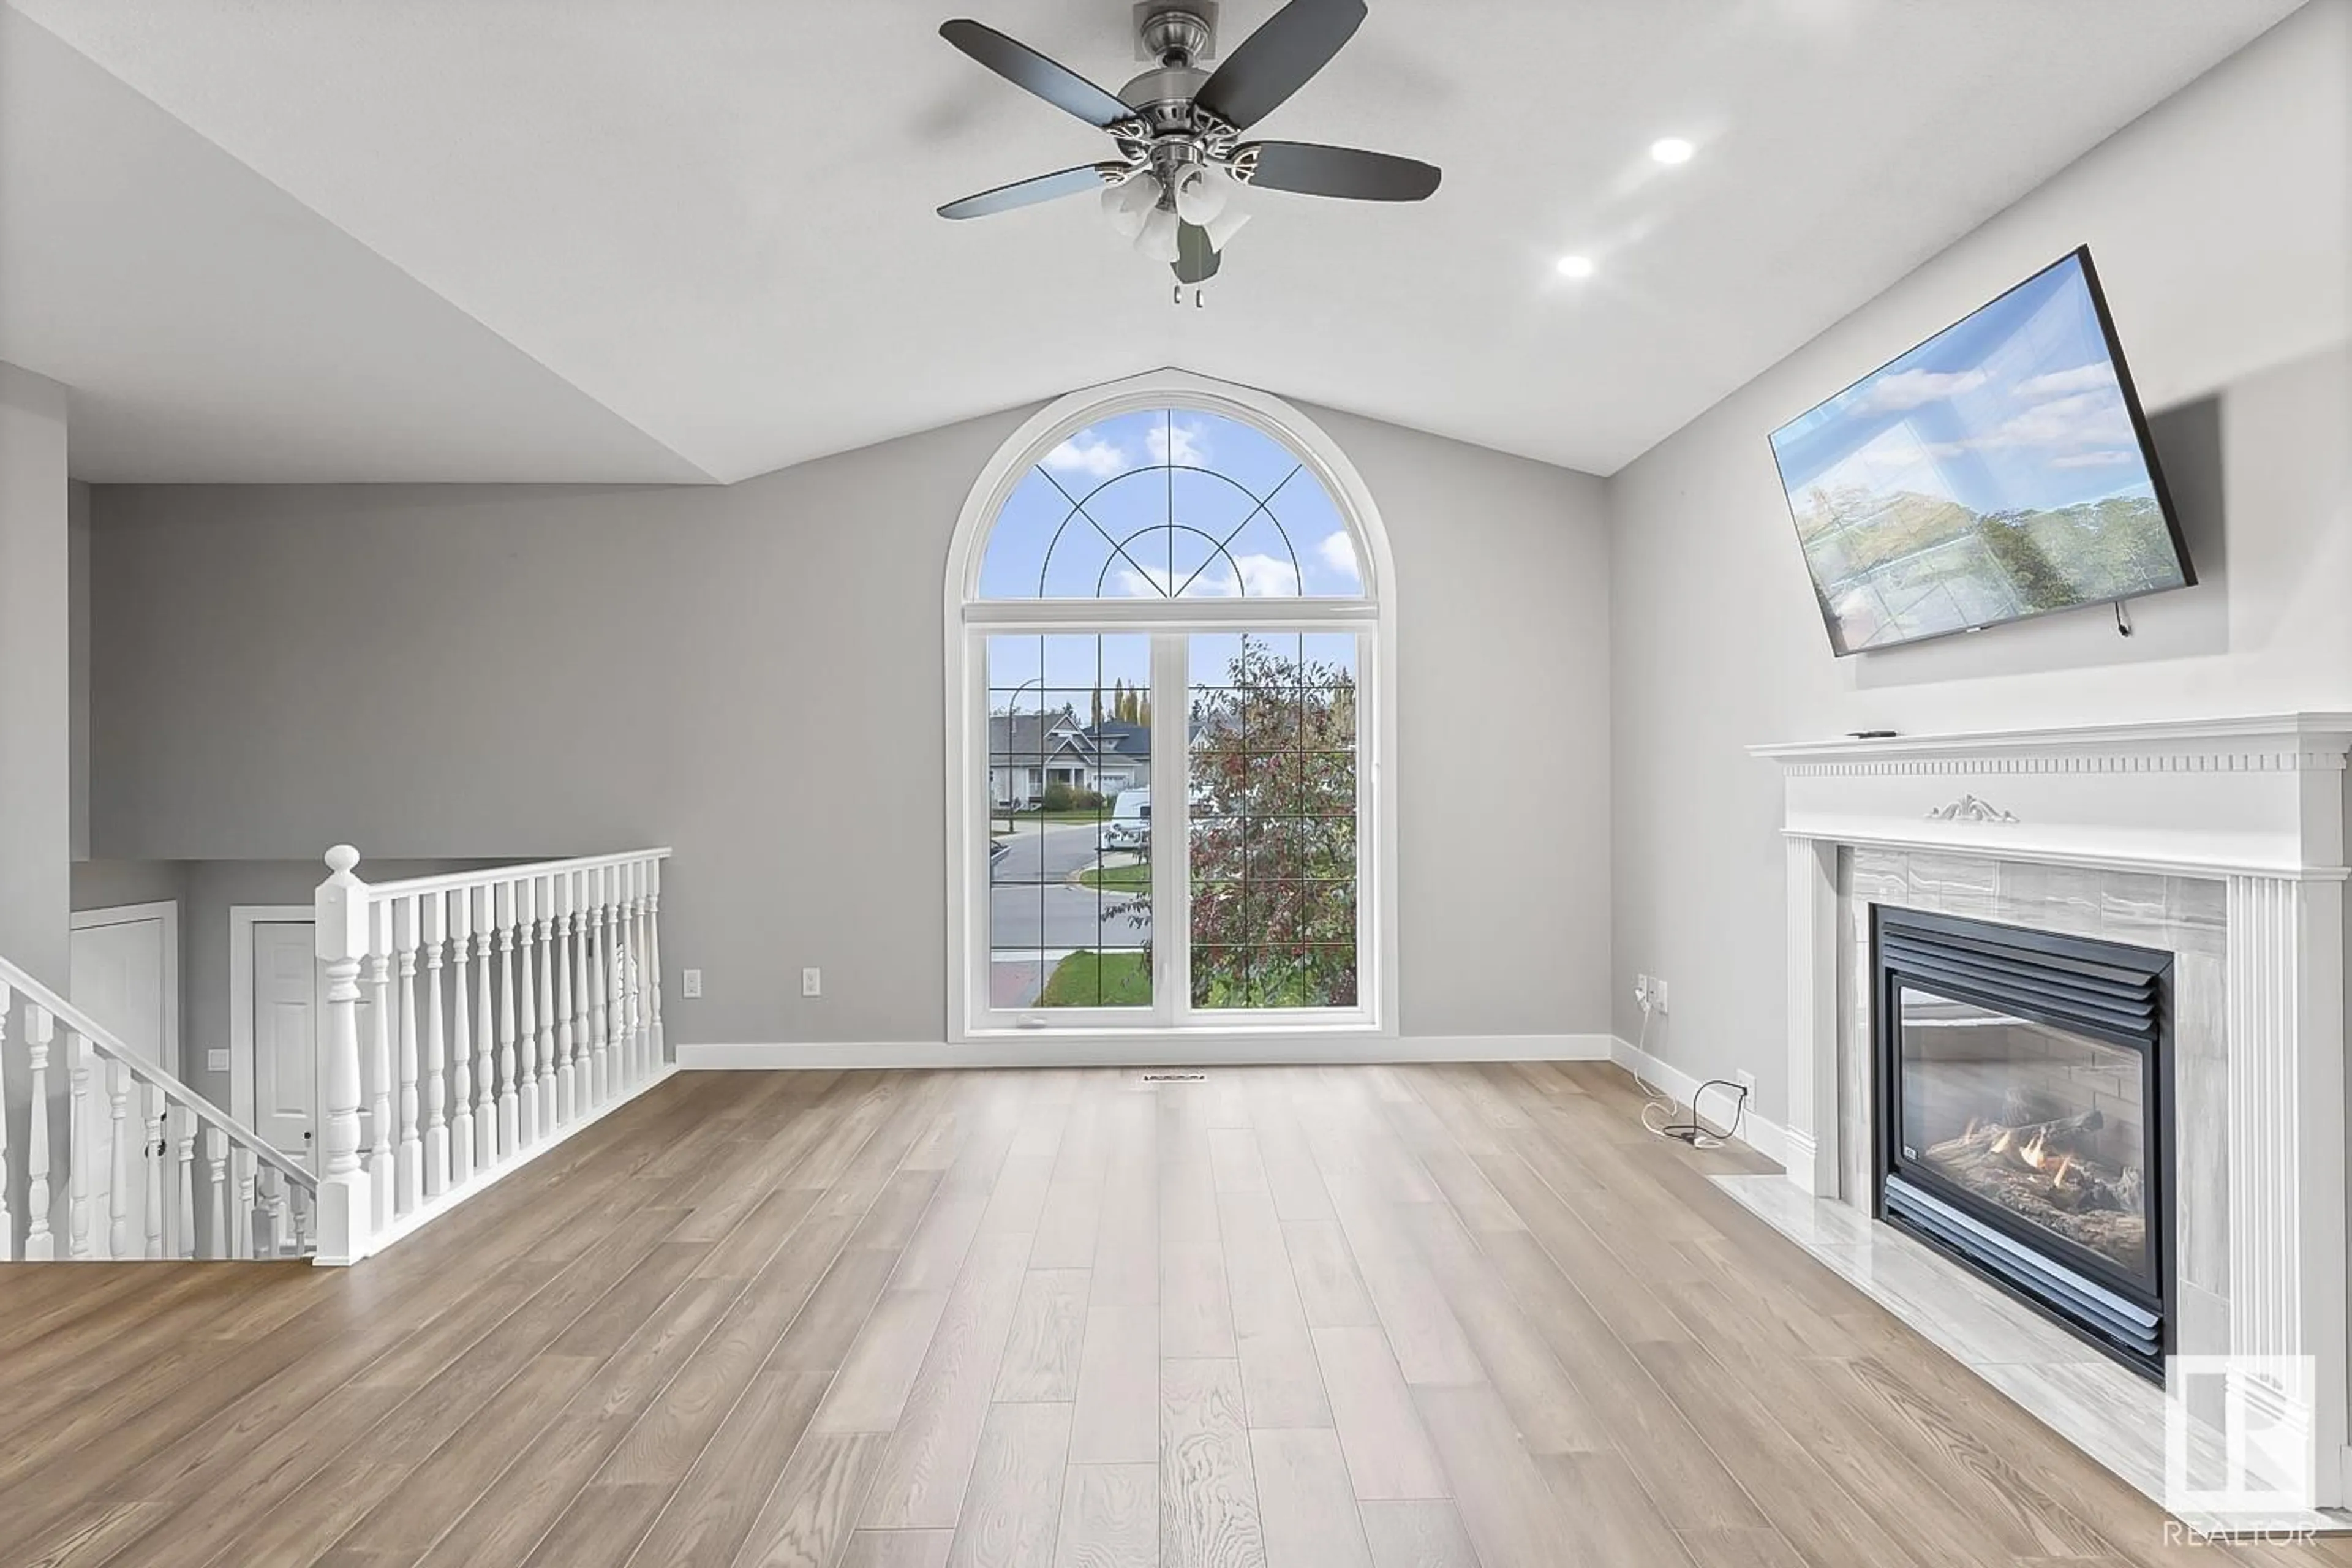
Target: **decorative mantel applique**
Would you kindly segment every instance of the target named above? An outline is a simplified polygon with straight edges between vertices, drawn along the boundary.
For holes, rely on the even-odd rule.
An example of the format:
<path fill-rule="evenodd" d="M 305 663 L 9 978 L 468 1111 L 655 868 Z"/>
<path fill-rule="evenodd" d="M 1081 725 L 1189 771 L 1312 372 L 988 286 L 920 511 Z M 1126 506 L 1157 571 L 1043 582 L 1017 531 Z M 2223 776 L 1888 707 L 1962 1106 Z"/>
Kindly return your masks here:
<path fill-rule="evenodd" d="M 1958 799 L 1941 807 L 1930 809 L 1926 815 L 1927 820 L 2005 824 L 2013 824 L 2020 820 L 2014 814 L 1998 808 L 1972 794 L 1963 794 Z"/>

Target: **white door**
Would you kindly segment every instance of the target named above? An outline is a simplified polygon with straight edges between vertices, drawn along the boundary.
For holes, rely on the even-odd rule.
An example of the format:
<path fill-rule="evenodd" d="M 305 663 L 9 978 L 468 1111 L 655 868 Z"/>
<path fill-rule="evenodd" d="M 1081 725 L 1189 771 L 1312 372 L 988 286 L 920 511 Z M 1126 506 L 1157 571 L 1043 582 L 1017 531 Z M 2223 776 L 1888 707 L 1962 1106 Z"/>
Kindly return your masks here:
<path fill-rule="evenodd" d="M 274 1147 L 299 1164 L 310 1165 L 317 1144 L 317 978 L 313 924 L 259 921 L 252 928 L 252 977 L 253 1127 Z"/>
<path fill-rule="evenodd" d="M 74 1005 L 143 1058 L 176 1073 L 176 914 L 143 907 L 142 910 L 86 911 L 76 916 L 69 948 L 69 996 Z M 106 1060 L 92 1052 L 83 1115 L 74 1132 L 88 1199 L 90 1255 L 110 1258 L 114 1129 Z M 145 1092 L 136 1080 L 129 1081 L 123 1126 L 132 1152 L 131 1180 L 125 1196 L 129 1258 L 142 1256 L 145 1232 Z M 71 1070 L 60 1037 L 58 1058 Z"/>

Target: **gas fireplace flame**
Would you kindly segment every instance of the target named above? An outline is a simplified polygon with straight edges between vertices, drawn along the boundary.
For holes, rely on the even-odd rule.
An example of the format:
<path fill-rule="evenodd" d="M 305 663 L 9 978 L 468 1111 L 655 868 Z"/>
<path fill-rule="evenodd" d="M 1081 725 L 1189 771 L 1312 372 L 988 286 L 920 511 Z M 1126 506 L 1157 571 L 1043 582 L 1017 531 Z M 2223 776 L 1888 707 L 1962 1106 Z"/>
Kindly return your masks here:
<path fill-rule="evenodd" d="M 2020 1161 L 2031 1168 L 2041 1171 L 2043 1167 L 2045 1159 L 2046 1133 L 2037 1132 L 2019 1152 Z"/>

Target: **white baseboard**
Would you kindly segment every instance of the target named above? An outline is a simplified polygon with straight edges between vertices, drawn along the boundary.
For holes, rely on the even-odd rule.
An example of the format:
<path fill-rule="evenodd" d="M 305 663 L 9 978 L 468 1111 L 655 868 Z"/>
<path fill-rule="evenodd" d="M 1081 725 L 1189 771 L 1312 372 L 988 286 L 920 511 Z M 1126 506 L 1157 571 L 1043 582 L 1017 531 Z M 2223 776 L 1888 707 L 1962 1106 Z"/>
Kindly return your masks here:
<path fill-rule="evenodd" d="M 928 1041 L 856 1043 L 811 1042 L 675 1045 L 678 1068 L 685 1070 L 1137 1066 L 1207 1066 L 1413 1063 L 1524 1060 L 1610 1060 L 1612 1056 L 1612 1037 L 1601 1034 L 1419 1037 L 1328 1036 L 1302 1032 L 1295 1035 L 1160 1037 L 1139 1041 L 1101 1037 L 1021 1036 L 956 1044 Z"/>
<path fill-rule="evenodd" d="M 1612 1059 L 1630 1071 L 1637 1071 L 1649 1082 L 1674 1095 L 1679 1103 L 1686 1107 L 1702 1082 L 1685 1070 L 1644 1052 L 1619 1037 L 1612 1041 Z M 1789 1168 L 1790 1136 L 1781 1125 L 1761 1116 L 1750 1106 L 1747 1111 L 1739 1140 L 1761 1155 Z M 1719 1125 L 1718 1093 L 1709 1095 L 1707 1110 L 1710 1125 Z"/>

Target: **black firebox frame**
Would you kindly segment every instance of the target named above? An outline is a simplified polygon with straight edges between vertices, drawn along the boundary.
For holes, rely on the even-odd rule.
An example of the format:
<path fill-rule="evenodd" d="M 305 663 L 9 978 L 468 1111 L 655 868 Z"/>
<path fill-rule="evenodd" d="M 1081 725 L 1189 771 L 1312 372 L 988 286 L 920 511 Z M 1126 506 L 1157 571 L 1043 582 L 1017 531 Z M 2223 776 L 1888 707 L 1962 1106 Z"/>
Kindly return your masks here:
<path fill-rule="evenodd" d="M 2160 1382 L 2175 1331 L 2174 1118 L 2172 1111 L 2173 955 L 2109 941 L 2068 936 L 1970 918 L 1879 905 L 1873 918 L 1874 1097 L 1873 1211 L 2135 1371 Z M 2141 1067 L 2145 1146 L 2142 1167 L 2151 1225 L 2148 1270 L 2137 1276 L 1957 1184 L 1904 1151 L 1900 1124 L 1900 990 L 1905 986 L 2050 1025 L 2134 1053 Z"/>

